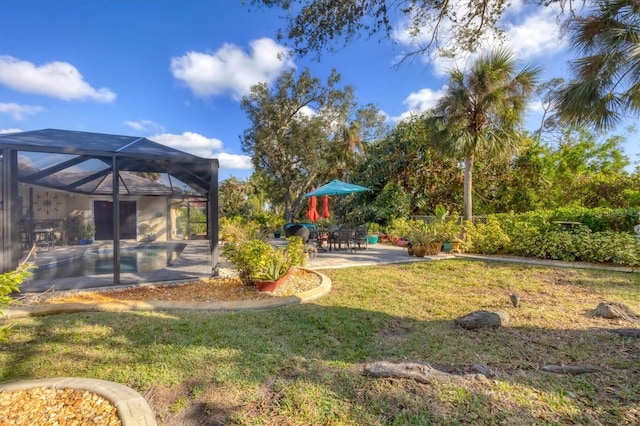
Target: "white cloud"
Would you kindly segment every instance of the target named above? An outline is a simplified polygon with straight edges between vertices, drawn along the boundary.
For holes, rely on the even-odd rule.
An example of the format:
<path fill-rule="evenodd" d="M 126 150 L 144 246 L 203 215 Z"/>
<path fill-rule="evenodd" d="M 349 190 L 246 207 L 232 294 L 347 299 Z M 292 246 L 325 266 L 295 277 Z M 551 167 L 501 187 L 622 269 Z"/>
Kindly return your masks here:
<path fill-rule="evenodd" d="M 151 120 L 139 120 L 137 121 L 125 121 L 124 124 L 132 129 L 137 132 L 142 133 L 163 133 L 165 130 L 164 126 L 158 123 Z"/>
<path fill-rule="evenodd" d="M 0 129 L 0 134 L 5 134 L 22 132 L 22 130 L 18 128 L 9 128 L 7 129 Z"/>
<path fill-rule="evenodd" d="M 79 71 L 71 64 L 64 62 L 51 62 L 38 67 L 30 62 L 20 60 L 3 54 L 0 58 L 0 84 L 22 92 L 48 96 L 68 101 L 75 100 L 90 100 L 98 102 L 112 103 L 116 98 L 116 94 L 106 88 L 95 89 L 85 81 Z"/>
<path fill-rule="evenodd" d="M 190 52 L 180 57 L 171 58 L 171 70 L 175 78 L 184 82 L 196 96 L 203 97 L 228 93 L 236 100 L 249 93 L 251 86 L 261 82 L 270 83 L 285 69 L 294 67 L 293 61 L 289 58 L 287 49 L 270 38 L 263 38 L 250 42 L 250 54 L 232 44 L 226 44 L 214 53 Z"/>
<path fill-rule="evenodd" d="M 529 15 L 520 23 L 516 25 L 512 24 L 507 24 L 506 30 L 508 43 L 518 58 L 522 60 L 528 60 L 541 55 L 550 56 L 565 49 L 567 45 L 567 40 L 561 35 L 561 28 L 555 17 L 558 13 L 551 7 L 544 7 L 542 8 L 536 8 L 535 12 Z"/>
<path fill-rule="evenodd" d="M 432 52 L 428 55 L 422 55 L 421 60 L 432 65 L 436 76 L 445 76 L 453 68 L 465 69 L 467 65 L 473 62 L 481 54 L 504 44 L 510 47 L 518 60 L 523 61 L 528 61 L 541 56 L 550 56 L 559 52 L 566 48 L 567 42 L 562 36 L 561 26 L 556 18 L 559 12 L 558 8 L 553 6 L 526 8 L 519 2 L 513 2 L 506 11 L 500 24 L 505 28 L 505 40 L 499 39 L 496 34 L 488 33 L 476 42 L 482 46 L 475 54 L 460 53 L 454 58 L 444 57 L 436 52 Z M 432 33 L 429 26 L 425 26 L 418 34 L 410 34 L 410 21 L 406 19 L 398 24 L 394 32 L 394 39 L 407 51 L 416 50 L 427 45 L 430 41 Z M 444 45 L 448 45 L 452 39 L 443 36 L 447 34 L 452 34 L 450 22 L 446 21 L 440 25 L 440 42 Z M 461 0 L 456 0 L 452 6 L 460 15 L 467 9 L 466 2 Z"/>
<path fill-rule="evenodd" d="M 41 112 L 45 111 L 45 108 L 38 106 L 21 105 L 14 103 L 0 103 L 0 113 L 5 113 L 11 115 L 13 119 L 18 121 L 24 119 L 28 115 L 35 115 Z"/>
<path fill-rule="evenodd" d="M 408 106 L 408 110 L 404 112 L 398 117 L 394 117 L 392 121 L 400 121 L 408 119 L 413 115 L 422 113 L 432 108 L 443 94 L 443 89 L 435 90 L 425 88 L 415 92 L 411 93 L 405 100 L 403 103 Z"/>
<path fill-rule="evenodd" d="M 251 161 L 251 157 L 245 155 L 241 155 L 224 153 L 220 153 L 215 156 L 219 159 L 221 169 L 222 168 L 248 170 L 253 168 Z"/>
<path fill-rule="evenodd" d="M 152 136 L 149 139 L 162 144 L 168 146 L 205 158 L 218 158 L 221 168 L 238 169 L 252 169 L 250 157 L 243 155 L 239 155 L 222 152 L 223 144 L 219 139 L 206 137 L 197 133 L 191 132 L 185 132 L 180 135 L 165 133 Z"/>

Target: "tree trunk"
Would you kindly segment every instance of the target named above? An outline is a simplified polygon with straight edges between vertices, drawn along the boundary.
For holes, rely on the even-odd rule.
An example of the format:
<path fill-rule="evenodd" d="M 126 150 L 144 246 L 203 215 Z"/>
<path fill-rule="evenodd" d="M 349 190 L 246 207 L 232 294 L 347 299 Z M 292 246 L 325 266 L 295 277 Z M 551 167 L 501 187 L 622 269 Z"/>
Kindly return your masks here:
<path fill-rule="evenodd" d="M 474 160 L 473 154 L 469 154 L 465 159 L 464 176 L 464 219 L 471 221 L 473 216 L 472 207 L 472 171 Z"/>
<path fill-rule="evenodd" d="M 291 207 L 291 203 L 289 197 L 285 196 L 283 202 L 284 200 L 284 218 L 286 223 L 291 223 L 293 219 L 293 215 Z"/>

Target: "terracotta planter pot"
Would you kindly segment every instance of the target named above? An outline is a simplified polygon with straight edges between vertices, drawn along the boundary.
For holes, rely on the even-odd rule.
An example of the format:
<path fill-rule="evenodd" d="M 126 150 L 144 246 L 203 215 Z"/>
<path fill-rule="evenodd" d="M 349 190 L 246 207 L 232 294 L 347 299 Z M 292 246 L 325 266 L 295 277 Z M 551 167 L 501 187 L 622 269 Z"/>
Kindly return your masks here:
<path fill-rule="evenodd" d="M 290 268 L 287 273 L 277 280 L 254 280 L 254 282 L 260 292 L 273 292 L 283 284 L 289 277 L 293 273 L 293 268 Z"/>
<path fill-rule="evenodd" d="M 441 249 L 441 242 L 433 242 L 428 244 L 426 248 L 427 252 L 426 254 L 431 255 L 436 255 L 440 253 Z"/>
<path fill-rule="evenodd" d="M 418 245 L 414 247 L 414 255 L 417 257 L 425 257 L 425 256 L 427 253 L 427 246 L 422 245 Z"/>

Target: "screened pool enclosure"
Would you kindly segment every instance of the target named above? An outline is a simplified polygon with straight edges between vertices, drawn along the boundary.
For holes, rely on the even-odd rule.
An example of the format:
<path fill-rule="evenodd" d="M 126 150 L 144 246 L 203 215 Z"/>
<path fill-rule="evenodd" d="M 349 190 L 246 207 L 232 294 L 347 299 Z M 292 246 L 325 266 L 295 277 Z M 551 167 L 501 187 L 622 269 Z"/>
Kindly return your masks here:
<path fill-rule="evenodd" d="M 0 272 L 7 272 L 16 268 L 25 251 L 34 245 L 44 251 L 58 244 L 84 244 L 94 240 L 111 241 L 113 245 L 113 284 L 120 283 L 120 263 L 121 241 L 167 241 L 179 238 L 187 238 L 190 234 L 188 220 L 185 230 L 184 220 L 176 206 L 200 205 L 206 222 L 199 227 L 198 237 L 208 239 L 211 258 L 211 276 L 217 276 L 219 260 L 218 237 L 218 160 L 198 157 L 141 137 L 125 136 L 53 129 L 0 134 Z"/>

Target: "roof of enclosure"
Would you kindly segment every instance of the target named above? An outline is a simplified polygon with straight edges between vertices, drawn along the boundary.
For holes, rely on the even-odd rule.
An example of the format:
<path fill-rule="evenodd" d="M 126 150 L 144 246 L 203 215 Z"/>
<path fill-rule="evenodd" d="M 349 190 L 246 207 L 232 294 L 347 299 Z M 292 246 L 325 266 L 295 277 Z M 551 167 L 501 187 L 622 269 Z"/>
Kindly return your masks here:
<path fill-rule="evenodd" d="M 212 178 L 217 180 L 218 160 L 202 158 L 152 141 L 142 137 L 125 136 L 53 129 L 40 130 L 0 135 L 0 147 L 19 151 L 19 181 L 66 191 L 89 194 L 111 194 L 111 173 L 115 157 L 120 173 L 120 193 L 136 195 L 180 195 L 186 192 L 203 195 L 207 193 L 211 184 L 213 170 L 216 175 Z M 155 182 L 139 173 L 160 174 L 161 179 Z"/>

